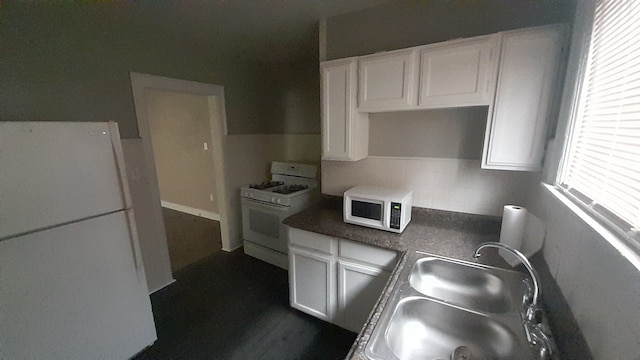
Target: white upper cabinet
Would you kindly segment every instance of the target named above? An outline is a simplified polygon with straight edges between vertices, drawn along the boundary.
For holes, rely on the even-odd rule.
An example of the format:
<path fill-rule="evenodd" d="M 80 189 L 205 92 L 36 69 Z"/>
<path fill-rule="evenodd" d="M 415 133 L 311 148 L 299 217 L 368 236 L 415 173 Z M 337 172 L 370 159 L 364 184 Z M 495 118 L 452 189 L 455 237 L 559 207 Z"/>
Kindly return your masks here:
<path fill-rule="evenodd" d="M 359 86 L 358 111 L 369 112 L 389 111 L 409 109 L 414 108 L 417 103 L 417 51 L 412 49 L 388 52 L 366 56 L 359 58 L 359 67 L 358 82 Z"/>
<path fill-rule="evenodd" d="M 325 62 L 320 65 L 321 72 L 322 119 L 322 160 L 331 160 L 355 161 L 364 158 L 368 155 L 368 133 L 369 125 L 368 114 L 356 112 L 357 100 L 357 59 L 352 58 Z"/>
<path fill-rule="evenodd" d="M 555 25 L 500 33 L 502 45 L 494 104 L 490 107 L 485 138 L 482 167 L 488 169 L 535 171 L 541 170 L 548 120 L 553 104 L 553 100 L 559 77 L 558 73 L 564 41 L 564 25 Z"/>
<path fill-rule="evenodd" d="M 496 35 L 476 37 L 469 39 L 445 42 L 420 48 L 420 75 L 419 98 L 418 107 L 423 108 L 436 108 L 460 106 L 490 105 L 495 87 L 495 75 L 496 63 L 494 55 L 497 44 L 497 33 Z"/>
<path fill-rule="evenodd" d="M 524 29 L 357 57 L 321 63 L 322 81 L 322 110 L 323 160 L 357 161 L 368 156 L 369 112 L 384 112 L 470 106 L 489 106 L 481 168 L 503 170 L 537 171 L 541 169 L 549 117 L 556 104 L 554 100 L 557 88 L 566 28 L 563 24 Z"/>

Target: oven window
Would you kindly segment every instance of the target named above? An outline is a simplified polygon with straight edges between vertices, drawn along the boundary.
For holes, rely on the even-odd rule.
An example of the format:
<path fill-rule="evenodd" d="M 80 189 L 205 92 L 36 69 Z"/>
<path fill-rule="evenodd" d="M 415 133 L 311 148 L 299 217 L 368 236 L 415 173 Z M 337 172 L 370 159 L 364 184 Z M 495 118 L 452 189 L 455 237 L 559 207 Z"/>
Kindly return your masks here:
<path fill-rule="evenodd" d="M 351 215 L 357 217 L 370 219 L 378 221 L 382 221 L 382 204 L 352 200 L 351 205 Z"/>
<path fill-rule="evenodd" d="M 279 238 L 280 234 L 280 217 L 276 214 L 274 214 L 258 210 L 259 209 L 249 209 L 249 221 L 250 229 L 255 232 L 267 236 L 271 238 Z"/>

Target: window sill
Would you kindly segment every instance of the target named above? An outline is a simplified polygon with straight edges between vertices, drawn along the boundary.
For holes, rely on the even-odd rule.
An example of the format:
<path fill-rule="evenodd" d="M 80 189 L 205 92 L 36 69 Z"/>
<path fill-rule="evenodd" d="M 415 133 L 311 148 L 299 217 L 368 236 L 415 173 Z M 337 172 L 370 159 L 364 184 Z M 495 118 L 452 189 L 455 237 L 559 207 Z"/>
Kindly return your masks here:
<path fill-rule="evenodd" d="M 580 219 L 590 228 L 597 233 L 612 246 L 640 272 L 640 253 L 635 249 L 623 240 L 616 234 L 603 225 L 565 195 L 553 185 L 542 182 L 541 185 L 545 189 Z"/>

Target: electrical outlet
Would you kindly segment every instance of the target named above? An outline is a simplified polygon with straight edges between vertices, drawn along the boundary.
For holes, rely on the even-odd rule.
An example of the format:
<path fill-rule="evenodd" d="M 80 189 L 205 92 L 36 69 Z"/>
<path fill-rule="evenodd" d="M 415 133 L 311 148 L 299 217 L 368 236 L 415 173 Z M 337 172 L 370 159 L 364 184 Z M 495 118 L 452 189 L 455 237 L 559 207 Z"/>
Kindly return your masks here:
<path fill-rule="evenodd" d="M 214 201 L 214 197 L 212 193 L 210 193 L 209 196 L 211 202 L 213 202 Z"/>
<path fill-rule="evenodd" d="M 206 142 L 204 142 L 204 146 L 203 146 L 205 151 L 208 150 L 208 143 Z"/>

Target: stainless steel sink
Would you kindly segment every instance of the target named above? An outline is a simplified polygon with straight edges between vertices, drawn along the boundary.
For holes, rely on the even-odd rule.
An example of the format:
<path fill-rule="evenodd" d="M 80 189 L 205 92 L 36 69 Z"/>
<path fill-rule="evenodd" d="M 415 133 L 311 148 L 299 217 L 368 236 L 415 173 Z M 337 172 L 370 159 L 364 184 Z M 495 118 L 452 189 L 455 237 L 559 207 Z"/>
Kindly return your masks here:
<path fill-rule="evenodd" d="M 461 349 L 468 353 L 468 359 L 535 359 L 534 353 L 529 346 L 523 325 L 520 305 L 525 274 L 475 263 L 451 259 L 416 251 L 409 255 L 390 296 L 365 348 L 365 355 L 372 359 L 398 359 L 402 360 L 419 359 L 451 359 L 454 352 Z"/>
<path fill-rule="evenodd" d="M 410 297 L 401 300 L 397 305 L 393 314 L 390 319 L 385 335 L 385 339 L 392 353 L 399 359 L 425 359 L 450 358 L 452 353 L 458 348 L 466 347 L 472 359 L 516 359 L 522 351 L 518 338 L 513 331 L 501 323 L 485 316 L 435 301 L 419 297 Z"/>
<path fill-rule="evenodd" d="M 413 266 L 409 276 L 409 283 L 417 291 L 427 296 L 462 306 L 466 308 L 494 313 L 507 312 L 512 310 L 514 303 L 511 298 L 511 291 L 507 282 L 494 274 L 486 268 L 469 264 L 433 257 L 425 257 L 417 260 Z"/>

